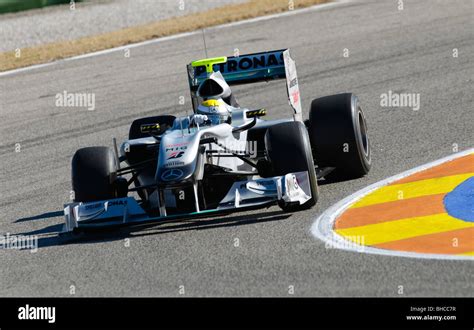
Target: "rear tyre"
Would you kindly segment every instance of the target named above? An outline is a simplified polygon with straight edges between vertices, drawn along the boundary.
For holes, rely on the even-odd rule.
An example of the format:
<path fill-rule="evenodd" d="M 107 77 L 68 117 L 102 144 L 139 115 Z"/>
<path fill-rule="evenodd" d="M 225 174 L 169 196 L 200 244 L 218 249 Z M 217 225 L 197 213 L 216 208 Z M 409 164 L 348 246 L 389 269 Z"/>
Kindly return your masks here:
<path fill-rule="evenodd" d="M 267 131 L 265 137 L 265 143 L 268 157 L 272 167 L 272 175 L 279 176 L 294 172 L 308 171 L 312 198 L 302 205 L 279 205 L 285 212 L 291 212 L 308 209 L 315 205 L 319 194 L 317 180 L 309 138 L 307 130 L 303 123 L 299 122 L 285 122 L 270 127 Z"/>
<path fill-rule="evenodd" d="M 116 166 L 113 152 L 107 147 L 90 147 L 79 149 L 75 154 L 72 160 L 72 188 L 74 192 L 74 202 L 89 202 L 110 199 L 116 197 L 115 187 L 114 183 L 116 180 Z"/>
<path fill-rule="evenodd" d="M 353 93 L 345 93 L 318 98 L 312 101 L 309 117 L 309 134 L 316 164 L 320 167 L 335 167 L 335 170 L 325 177 L 331 179 L 350 179 L 362 177 L 368 173 L 371 167 L 371 148 L 364 114 L 359 104 L 358 98 Z"/>

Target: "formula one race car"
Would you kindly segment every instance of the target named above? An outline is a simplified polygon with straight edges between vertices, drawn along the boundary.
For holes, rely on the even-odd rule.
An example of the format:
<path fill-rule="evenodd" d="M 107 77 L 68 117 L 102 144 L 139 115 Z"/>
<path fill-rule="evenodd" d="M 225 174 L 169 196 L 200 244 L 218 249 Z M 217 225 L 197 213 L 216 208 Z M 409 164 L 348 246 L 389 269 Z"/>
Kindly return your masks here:
<path fill-rule="evenodd" d="M 74 202 L 65 205 L 65 224 L 64 233 L 79 232 L 94 228 L 155 223 L 163 220 L 216 215 L 222 213 L 266 207 L 277 204 L 285 211 L 290 212 L 311 208 L 318 199 L 318 179 L 358 178 L 367 174 L 371 165 L 371 153 L 365 118 L 356 96 L 350 93 L 327 96 L 313 100 L 308 119 L 303 122 L 300 96 L 295 63 L 286 49 L 227 58 L 223 57 L 195 61 L 188 65 L 188 75 L 194 114 L 182 118 L 166 115 L 137 119 L 131 125 L 128 139 L 118 147 L 89 147 L 78 150 L 72 160 L 72 183 Z M 229 86 L 233 85 L 273 80 L 286 78 L 287 92 L 293 116 L 282 120 L 261 120 L 266 113 L 265 109 L 247 109 L 239 105 Z"/>

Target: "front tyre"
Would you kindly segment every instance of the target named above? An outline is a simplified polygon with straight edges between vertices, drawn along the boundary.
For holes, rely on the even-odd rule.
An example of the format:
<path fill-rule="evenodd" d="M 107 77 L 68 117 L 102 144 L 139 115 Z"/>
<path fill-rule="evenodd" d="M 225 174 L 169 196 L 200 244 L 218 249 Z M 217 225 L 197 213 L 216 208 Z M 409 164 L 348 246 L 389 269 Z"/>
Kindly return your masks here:
<path fill-rule="evenodd" d="M 314 99 L 312 102 L 309 117 L 309 125 L 308 129 L 316 163 L 320 167 L 335 167 L 335 170 L 328 175 L 327 178 L 346 179 L 350 179 L 362 177 L 368 173 L 371 167 L 371 148 L 367 130 L 366 120 L 358 99 L 353 93 L 345 93 Z"/>
<path fill-rule="evenodd" d="M 72 160 L 72 188 L 74 192 L 74 202 L 90 202 L 111 199 L 117 197 L 115 186 L 116 178 L 116 165 L 114 156 L 109 147 L 89 147 L 87 148 L 79 149 L 75 154 Z"/>
<path fill-rule="evenodd" d="M 299 122 L 285 122 L 270 127 L 267 131 L 265 137 L 265 142 L 267 154 L 272 168 L 272 174 L 275 176 L 282 176 L 290 173 L 308 171 L 311 194 L 311 198 L 305 203 L 301 205 L 290 205 L 280 204 L 280 207 L 287 212 L 291 212 L 308 209 L 315 205 L 318 198 L 319 191 L 318 189 L 317 180 L 310 143 L 307 130 L 303 123 Z"/>

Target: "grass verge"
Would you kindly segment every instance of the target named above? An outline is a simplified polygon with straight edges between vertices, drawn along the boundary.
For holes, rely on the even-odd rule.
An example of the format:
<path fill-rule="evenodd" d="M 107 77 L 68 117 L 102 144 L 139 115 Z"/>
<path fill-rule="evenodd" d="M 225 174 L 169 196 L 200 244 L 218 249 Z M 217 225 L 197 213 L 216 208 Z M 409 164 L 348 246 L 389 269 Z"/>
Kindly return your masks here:
<path fill-rule="evenodd" d="M 29 48 L 22 49 L 19 57 L 15 50 L 6 52 L 0 53 L 0 72 L 53 61 L 79 55 L 157 38 L 237 21 L 272 14 L 288 11 L 291 5 L 294 10 L 330 1 L 328 0 L 250 0 L 244 3 L 228 5 L 202 12 L 164 20 L 144 25 L 119 30 L 98 35 L 81 38 L 76 40 L 51 43 Z"/>
<path fill-rule="evenodd" d="M 70 3 L 70 0 L 0 0 L 0 14 L 20 11 L 33 9 L 40 8 L 47 6 L 55 5 L 59 4 Z"/>

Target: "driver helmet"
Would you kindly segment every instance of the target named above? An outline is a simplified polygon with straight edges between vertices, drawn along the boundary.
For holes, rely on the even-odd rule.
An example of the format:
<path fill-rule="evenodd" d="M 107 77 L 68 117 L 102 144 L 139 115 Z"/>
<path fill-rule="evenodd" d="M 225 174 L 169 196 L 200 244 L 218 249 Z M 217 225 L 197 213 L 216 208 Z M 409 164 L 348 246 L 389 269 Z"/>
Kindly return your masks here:
<path fill-rule="evenodd" d="M 199 114 L 206 115 L 208 119 L 212 125 L 216 125 L 224 123 L 230 123 L 231 117 L 232 112 L 230 108 L 220 97 L 216 99 L 208 99 L 203 101 L 198 107 L 196 113 Z"/>

